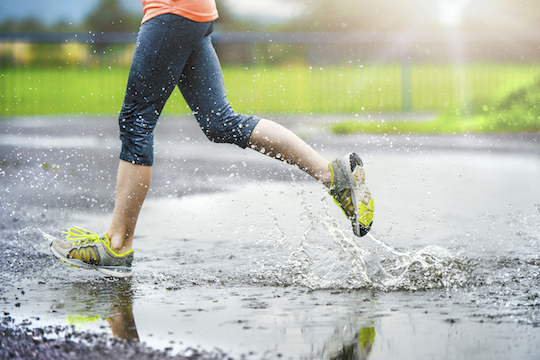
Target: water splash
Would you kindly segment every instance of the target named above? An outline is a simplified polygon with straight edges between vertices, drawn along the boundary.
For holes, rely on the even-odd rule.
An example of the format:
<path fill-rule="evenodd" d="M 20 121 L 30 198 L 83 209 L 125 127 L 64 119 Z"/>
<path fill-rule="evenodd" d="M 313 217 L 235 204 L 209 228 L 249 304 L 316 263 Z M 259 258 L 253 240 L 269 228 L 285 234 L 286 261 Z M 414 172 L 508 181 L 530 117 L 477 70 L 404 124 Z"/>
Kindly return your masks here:
<path fill-rule="evenodd" d="M 373 288 L 385 290 L 419 290 L 450 285 L 455 275 L 452 271 L 453 258 L 447 250 L 439 246 L 431 245 L 412 253 L 398 251 L 379 240 L 373 234 L 369 234 L 364 238 L 359 240 L 359 245 L 330 219 L 324 219 L 322 223 L 332 243 L 325 246 L 312 241 L 307 233 L 298 249 L 290 255 L 290 280 L 291 284 L 306 286 L 312 289 L 350 289 Z"/>
<path fill-rule="evenodd" d="M 271 267 L 266 266 L 257 270 L 255 276 L 259 282 L 269 283 L 273 285 L 288 286 L 292 285 L 306 287 L 313 290 L 328 289 L 359 289 L 374 288 L 386 291 L 399 290 L 423 290 L 451 286 L 464 276 L 462 269 L 454 265 L 456 261 L 447 249 L 433 244 L 417 251 L 399 251 L 386 244 L 375 235 L 371 233 L 361 238 L 354 237 L 337 221 L 330 215 L 325 201 L 320 202 L 324 205 L 316 209 L 305 201 L 302 205 L 305 210 L 303 223 L 309 224 L 297 246 L 292 249 L 285 264 L 277 264 Z M 299 194 L 302 200 L 307 197 Z"/>

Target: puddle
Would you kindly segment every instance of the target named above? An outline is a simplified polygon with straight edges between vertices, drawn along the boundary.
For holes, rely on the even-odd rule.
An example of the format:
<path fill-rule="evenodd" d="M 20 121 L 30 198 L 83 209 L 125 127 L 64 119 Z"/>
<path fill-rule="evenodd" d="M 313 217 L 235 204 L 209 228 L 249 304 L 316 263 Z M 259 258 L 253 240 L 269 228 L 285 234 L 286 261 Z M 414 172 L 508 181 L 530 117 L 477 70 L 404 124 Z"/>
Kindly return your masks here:
<path fill-rule="evenodd" d="M 163 146 L 160 154 L 186 155 L 188 162 L 161 160 L 164 164 L 156 174 L 152 191 L 143 208 L 136 233 L 134 275 L 130 280 L 110 280 L 96 273 L 71 268 L 53 259 L 38 228 L 56 235 L 66 227 L 75 225 L 105 233 L 112 208 L 102 204 L 111 197 L 113 178 L 104 166 L 98 175 L 84 159 L 115 168 L 111 155 L 91 146 L 62 151 L 63 159 L 50 154 L 47 161 L 58 166 L 58 171 L 45 170 L 40 150 L 11 141 L 12 150 L 1 144 L 6 160 L 0 172 L 5 189 L 1 196 L 0 223 L 0 311 L 5 325 L 23 324 L 29 328 L 68 327 L 72 331 L 140 341 L 150 347 L 174 354 L 193 348 L 200 353 L 218 350 L 235 359 L 430 359 L 498 359 L 505 358 L 536 359 L 540 350 L 540 190 L 540 161 L 535 153 L 491 153 L 480 151 L 410 151 L 404 148 L 374 151 L 365 157 L 377 209 L 372 234 L 355 239 L 345 218 L 320 185 L 306 180 L 290 169 L 250 153 L 236 160 L 240 151 L 201 142 L 187 156 L 182 147 Z M 327 157 L 338 156 L 344 146 L 328 150 Z M 344 136 L 340 141 L 359 141 Z M 53 331 L 48 337 L 63 336 Z"/>
<path fill-rule="evenodd" d="M 476 354 L 487 358 L 528 357 L 540 342 L 540 319 L 538 295 L 538 257 L 526 247 L 524 253 L 493 258 L 489 255 L 467 257 L 467 237 L 450 248 L 434 245 L 413 249 L 394 249 L 372 234 L 359 240 L 348 233 L 347 220 L 316 183 L 264 183 L 241 186 L 228 192 L 163 199 L 149 199 L 142 212 L 135 247 L 134 278 L 128 281 L 108 280 L 95 273 L 70 268 L 51 259 L 43 242 L 35 245 L 46 268 L 36 279 L 27 278 L 3 293 L 3 307 L 16 319 L 31 319 L 34 324 L 72 325 L 80 331 L 113 335 L 119 338 L 136 338 L 150 347 L 177 353 L 191 347 L 201 349 L 219 349 L 231 356 L 258 359 L 346 359 L 353 352 L 357 358 L 428 357 L 463 358 Z M 77 213 L 69 221 L 96 229 L 105 225 L 109 216 Z M 520 224 L 522 233 L 535 234 L 540 217 L 535 213 L 506 220 Z M 16 236 L 21 242 L 28 237 L 38 241 L 39 235 L 27 230 Z M 528 345 L 509 347 L 511 341 L 519 342 L 526 335 Z"/>

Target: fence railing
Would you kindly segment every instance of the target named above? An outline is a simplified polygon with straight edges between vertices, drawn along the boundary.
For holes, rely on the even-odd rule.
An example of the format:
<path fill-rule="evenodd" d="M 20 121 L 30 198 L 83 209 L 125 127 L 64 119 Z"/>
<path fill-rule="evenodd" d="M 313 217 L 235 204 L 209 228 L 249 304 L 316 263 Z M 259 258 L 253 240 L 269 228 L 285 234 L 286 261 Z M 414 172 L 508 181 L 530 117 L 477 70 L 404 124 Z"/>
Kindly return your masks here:
<path fill-rule="evenodd" d="M 465 108 L 471 104 L 492 101 L 513 90 L 536 81 L 540 74 L 539 34 L 511 35 L 502 38 L 456 33 L 442 34 L 288 33 L 214 33 L 213 41 L 222 63 L 229 99 L 237 111 L 261 113 L 346 113 L 401 111 L 440 111 L 446 108 Z M 67 113 L 112 114 L 118 112 L 122 101 L 128 69 L 136 37 L 136 33 L 63 33 L 0 33 L 0 115 L 5 117 L 26 115 Z M 177 91 L 166 106 L 165 113 L 185 113 L 189 111 Z"/>

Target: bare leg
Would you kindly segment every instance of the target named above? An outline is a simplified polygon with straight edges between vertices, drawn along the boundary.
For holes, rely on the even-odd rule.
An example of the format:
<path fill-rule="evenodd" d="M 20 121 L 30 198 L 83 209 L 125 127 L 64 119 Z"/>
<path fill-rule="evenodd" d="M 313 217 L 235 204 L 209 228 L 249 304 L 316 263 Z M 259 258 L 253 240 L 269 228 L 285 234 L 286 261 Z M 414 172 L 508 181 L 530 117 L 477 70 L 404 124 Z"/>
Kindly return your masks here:
<path fill-rule="evenodd" d="M 132 164 L 132 163 L 120 160 L 118 171 L 116 190 L 115 206 L 111 223 L 107 233 L 111 241 L 111 247 L 121 254 L 131 249 L 135 227 L 139 213 L 147 193 L 151 181 L 152 167 Z M 329 162 L 296 135 L 284 127 L 272 121 L 262 119 L 252 132 L 248 145 L 255 150 L 275 158 L 297 166 L 329 188 L 332 178 L 332 174 L 329 166 Z"/>
<path fill-rule="evenodd" d="M 286 128 L 270 120 L 261 119 L 251 134 L 248 145 L 255 150 L 275 158 L 297 166 L 304 171 L 316 179 L 322 182 L 325 186 L 330 187 L 332 179 L 332 174 L 329 165 L 329 161 L 324 158 L 296 135 Z"/>
<path fill-rule="evenodd" d="M 116 190 L 115 205 L 112 220 L 109 229 L 107 233 L 111 241 L 111 247 L 121 254 L 131 249 L 135 227 L 141 207 L 147 194 L 151 179 L 152 167 L 148 166 L 136 165 L 126 161 L 120 160 L 117 179 Z"/>

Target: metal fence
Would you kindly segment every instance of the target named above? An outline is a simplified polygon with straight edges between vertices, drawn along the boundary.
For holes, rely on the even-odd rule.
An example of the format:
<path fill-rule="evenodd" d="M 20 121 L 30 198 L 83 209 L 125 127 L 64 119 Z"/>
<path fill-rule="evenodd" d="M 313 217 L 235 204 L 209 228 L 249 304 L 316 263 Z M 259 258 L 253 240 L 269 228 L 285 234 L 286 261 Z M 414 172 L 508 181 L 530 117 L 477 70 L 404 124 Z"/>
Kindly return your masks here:
<path fill-rule="evenodd" d="M 410 111 L 439 111 L 449 108 L 463 108 L 496 100 L 513 90 L 538 80 L 540 69 L 539 34 L 506 35 L 506 38 L 454 33 L 428 35 L 423 33 L 393 34 L 351 33 L 271 33 L 214 33 L 213 41 L 222 63 L 229 99 L 237 111 L 261 113 L 334 113 L 351 114 L 365 112 Z M 5 117 L 44 114 L 109 114 L 116 113 L 120 107 L 136 35 L 132 33 L 67 33 L 0 33 L 0 114 Z M 165 113 L 185 113 L 189 111 L 179 94 L 175 92 L 166 107 Z"/>

